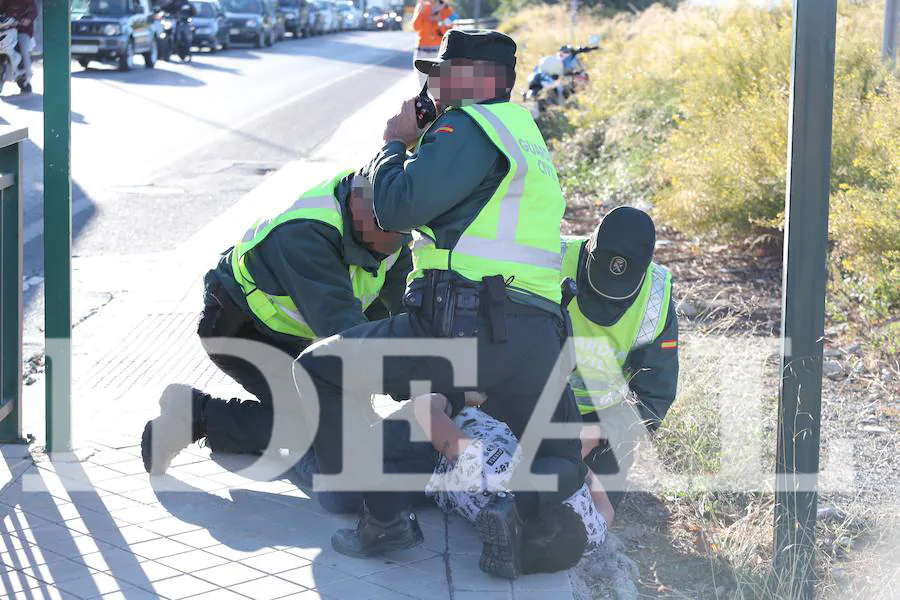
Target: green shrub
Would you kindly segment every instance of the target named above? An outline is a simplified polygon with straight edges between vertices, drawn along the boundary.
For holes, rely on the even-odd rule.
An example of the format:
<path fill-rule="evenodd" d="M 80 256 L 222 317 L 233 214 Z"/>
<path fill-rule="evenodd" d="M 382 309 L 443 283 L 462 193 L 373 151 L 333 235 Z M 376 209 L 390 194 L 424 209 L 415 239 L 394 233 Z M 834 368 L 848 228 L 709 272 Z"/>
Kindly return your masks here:
<path fill-rule="evenodd" d="M 592 207 L 597 218 L 610 207 L 622 203 L 654 207 L 657 218 L 692 236 L 731 241 L 766 231 L 783 231 L 785 195 L 792 27 L 790 6 L 771 8 L 736 5 L 724 8 L 681 6 L 676 11 L 657 4 L 638 15 L 624 14 L 605 20 L 581 12 L 573 41 L 567 8 L 542 6 L 517 13 L 503 24 L 520 44 L 519 89 L 538 59 L 563 43 L 580 42 L 597 32 L 605 37 L 603 50 L 585 57 L 592 83 L 575 105 L 545 120 L 564 190 L 571 206 Z M 900 308 L 900 88 L 882 64 L 879 55 L 883 14 L 883 2 L 840 2 L 839 7 L 834 100 L 830 229 L 832 244 L 830 259 L 832 301 L 866 319 L 884 320 Z"/>

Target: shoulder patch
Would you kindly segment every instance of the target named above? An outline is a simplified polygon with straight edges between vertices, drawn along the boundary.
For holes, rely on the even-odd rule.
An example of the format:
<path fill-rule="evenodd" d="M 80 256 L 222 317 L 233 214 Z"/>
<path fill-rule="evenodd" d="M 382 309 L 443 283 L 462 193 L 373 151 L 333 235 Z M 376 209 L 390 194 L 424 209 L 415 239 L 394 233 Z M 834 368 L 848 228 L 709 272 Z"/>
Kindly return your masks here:
<path fill-rule="evenodd" d="M 453 133 L 454 131 L 454 127 L 450 125 L 443 125 L 435 129 L 435 133 Z"/>

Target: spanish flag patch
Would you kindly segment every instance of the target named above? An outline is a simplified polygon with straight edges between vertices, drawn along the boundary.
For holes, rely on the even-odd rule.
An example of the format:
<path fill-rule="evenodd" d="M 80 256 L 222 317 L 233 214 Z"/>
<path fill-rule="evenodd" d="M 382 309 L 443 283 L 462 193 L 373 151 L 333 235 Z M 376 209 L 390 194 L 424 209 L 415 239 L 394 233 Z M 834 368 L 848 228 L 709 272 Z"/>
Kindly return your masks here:
<path fill-rule="evenodd" d="M 435 130 L 435 133 L 452 133 L 454 132 L 454 128 L 452 126 L 448 125 L 444 125 L 439 127 Z"/>
<path fill-rule="evenodd" d="M 660 345 L 661 349 L 677 349 L 678 345 L 678 340 L 663 340 Z"/>

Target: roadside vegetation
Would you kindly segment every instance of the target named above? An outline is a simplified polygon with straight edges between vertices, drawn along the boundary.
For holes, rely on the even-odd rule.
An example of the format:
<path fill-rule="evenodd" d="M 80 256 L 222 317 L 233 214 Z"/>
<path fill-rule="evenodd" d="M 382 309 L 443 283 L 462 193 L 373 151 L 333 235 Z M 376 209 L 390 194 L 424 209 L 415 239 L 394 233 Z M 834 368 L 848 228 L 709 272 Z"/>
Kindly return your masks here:
<path fill-rule="evenodd" d="M 784 217 L 791 50 L 791 4 L 770 9 L 737 5 L 718 9 L 660 3 L 612 15 L 607 5 L 581 11 L 573 34 L 568 3 L 510 10 L 500 28 L 519 42 L 518 92 L 541 57 L 568 43 L 585 44 L 592 33 L 603 36 L 602 49 L 585 58 L 592 85 L 564 110 L 551 110 L 538 121 L 552 149 L 568 203 L 565 233 L 587 233 L 610 208 L 624 203 L 651 211 L 659 229 L 658 260 L 675 271 L 683 333 L 679 397 L 651 446 L 655 462 L 638 461 L 632 480 L 653 493 L 631 494 L 614 529 L 628 556 L 640 566 L 637 594 L 698 598 L 782 598 L 784 583 L 771 578 L 774 456 L 779 368 L 780 273 Z M 884 1 L 839 1 L 833 134 L 826 362 L 838 365 L 825 381 L 823 400 L 822 467 L 849 460 L 851 477 L 820 496 L 817 592 L 825 597 L 866 598 L 895 597 L 899 572 L 895 561 L 884 562 L 898 543 L 897 493 L 900 408 L 900 163 L 900 81 L 880 61 Z M 581 565 L 593 598 L 626 597 L 614 566 Z M 740 465 L 765 476 L 745 493 L 729 477 L 742 478 Z M 734 445 L 735 431 L 744 428 L 746 445 Z"/>
<path fill-rule="evenodd" d="M 659 3 L 636 15 L 626 13 L 604 20 L 582 12 L 572 41 L 570 15 L 564 6 L 543 6 L 518 12 L 502 24 L 520 42 L 519 81 L 524 82 L 539 58 L 566 43 L 585 43 L 590 33 L 604 35 L 603 50 L 585 59 L 593 83 L 572 108 L 549 114 L 541 123 L 552 144 L 572 214 L 590 220 L 621 202 L 653 209 L 656 217 L 684 234 L 729 243 L 759 240 L 777 254 L 784 217 L 791 40 L 790 7 L 713 9 L 681 6 L 676 12 Z M 884 2 L 844 2 L 839 7 L 833 137 L 829 314 L 834 321 L 850 321 L 890 358 L 900 354 L 900 284 L 900 82 L 882 66 L 879 55 Z"/>

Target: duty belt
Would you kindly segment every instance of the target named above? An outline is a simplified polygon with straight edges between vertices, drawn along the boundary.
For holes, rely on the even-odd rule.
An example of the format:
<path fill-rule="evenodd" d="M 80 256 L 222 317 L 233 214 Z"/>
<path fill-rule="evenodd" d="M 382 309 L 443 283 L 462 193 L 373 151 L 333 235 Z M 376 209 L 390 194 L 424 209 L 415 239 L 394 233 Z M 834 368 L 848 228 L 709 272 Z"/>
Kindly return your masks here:
<path fill-rule="evenodd" d="M 468 337 L 477 335 L 479 326 L 486 321 L 489 327 L 493 343 L 503 343 L 507 341 L 506 314 L 521 314 L 550 315 L 546 310 L 511 301 L 506 293 L 506 283 L 500 275 L 483 278 L 481 282 L 468 281 L 448 271 L 431 270 L 426 272 L 425 281 L 422 286 L 408 292 L 404 299 L 406 308 L 432 324 L 434 335 L 441 337 Z"/>

